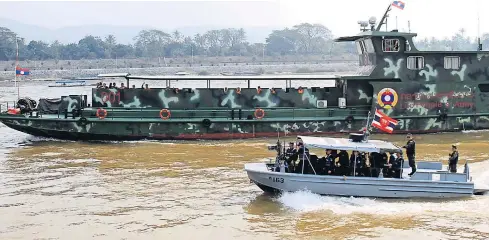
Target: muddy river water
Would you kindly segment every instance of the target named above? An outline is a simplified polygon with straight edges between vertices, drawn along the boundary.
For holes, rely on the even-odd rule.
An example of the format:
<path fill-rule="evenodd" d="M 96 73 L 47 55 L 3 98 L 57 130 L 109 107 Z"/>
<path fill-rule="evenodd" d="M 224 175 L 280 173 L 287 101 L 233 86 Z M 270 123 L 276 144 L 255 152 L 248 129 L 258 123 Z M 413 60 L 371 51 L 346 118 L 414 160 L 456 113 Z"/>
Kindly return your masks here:
<path fill-rule="evenodd" d="M 224 141 L 164 142 L 122 142 L 90 143 L 63 141 L 33 137 L 10 129 L 0 123 L 0 239 L 372 239 L 405 239 L 414 237 L 418 239 L 489 239 L 489 196 L 478 196 L 462 200 L 391 200 L 319 196 L 306 191 L 273 196 L 266 195 L 257 187 L 250 183 L 243 168 L 245 163 L 275 156 L 265 147 L 276 139 Z M 469 160 L 474 181 L 480 188 L 489 186 L 489 131 L 417 135 L 417 159 L 446 160 L 452 143 L 459 144 L 461 161 Z M 88 87 L 72 88 L 48 88 L 46 83 L 25 83 L 20 88 L 21 96 L 30 96 L 34 99 L 91 92 Z M 17 91 L 12 83 L 0 83 L 0 101 L 15 100 Z M 372 138 L 391 140 L 399 144 L 404 143 L 404 135 L 378 136 Z"/>

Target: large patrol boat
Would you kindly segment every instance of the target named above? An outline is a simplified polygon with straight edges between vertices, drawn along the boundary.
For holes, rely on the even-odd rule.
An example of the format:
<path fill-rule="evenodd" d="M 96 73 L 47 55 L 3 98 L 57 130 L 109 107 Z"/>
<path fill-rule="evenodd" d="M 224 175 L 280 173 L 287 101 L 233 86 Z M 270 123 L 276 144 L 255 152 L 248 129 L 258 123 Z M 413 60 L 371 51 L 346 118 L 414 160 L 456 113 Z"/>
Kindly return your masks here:
<path fill-rule="evenodd" d="M 135 79 L 166 80 L 166 88 L 136 89 L 108 89 L 94 88 L 91 95 L 63 96 L 59 99 L 40 99 L 39 103 L 29 98 L 18 99 L 16 108 L 0 113 L 0 121 L 9 127 L 32 135 L 75 140 L 129 140 L 152 139 L 226 139 L 276 136 L 278 131 L 285 135 L 308 135 L 361 132 L 368 113 L 380 108 L 389 116 L 398 120 L 394 133 L 426 133 L 489 128 L 489 52 L 483 51 L 481 44 L 476 51 L 419 51 L 412 40 L 417 34 L 396 31 L 380 31 L 392 6 L 388 7 L 379 24 L 373 17 L 367 22 L 359 22 L 362 31 L 356 35 L 337 38 L 336 42 L 356 42 L 359 59 L 359 74 L 329 77 L 320 75 L 274 76 L 136 76 L 129 74 L 103 75 L 107 77 L 124 77 L 128 82 Z M 207 80 L 207 87 L 178 89 L 171 86 L 172 80 Z M 211 81 L 223 81 L 242 80 L 248 81 L 248 88 L 216 88 L 211 86 Z M 286 88 L 251 88 L 250 81 L 286 81 Z M 320 82 L 316 87 L 292 87 L 291 81 L 310 81 Z M 335 84 L 331 87 L 320 83 L 332 80 Z"/>

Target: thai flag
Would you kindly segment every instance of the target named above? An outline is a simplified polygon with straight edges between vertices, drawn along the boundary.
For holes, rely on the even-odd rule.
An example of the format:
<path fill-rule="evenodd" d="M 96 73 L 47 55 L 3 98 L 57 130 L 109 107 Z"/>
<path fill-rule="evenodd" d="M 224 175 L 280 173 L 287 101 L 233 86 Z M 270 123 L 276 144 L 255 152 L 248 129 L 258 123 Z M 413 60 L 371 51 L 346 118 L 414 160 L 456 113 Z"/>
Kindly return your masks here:
<path fill-rule="evenodd" d="M 403 10 L 405 6 L 405 3 L 401 1 L 393 1 L 392 6 L 399 8 L 399 9 Z"/>
<path fill-rule="evenodd" d="M 21 68 L 17 66 L 16 69 L 16 74 L 17 76 L 22 75 L 29 75 L 30 73 L 29 69 L 27 68 Z"/>
<path fill-rule="evenodd" d="M 375 113 L 375 115 L 371 125 L 385 132 L 392 133 L 394 129 L 394 128 L 398 123 L 398 121 L 388 116 L 384 113 L 381 111 L 377 109 Z"/>

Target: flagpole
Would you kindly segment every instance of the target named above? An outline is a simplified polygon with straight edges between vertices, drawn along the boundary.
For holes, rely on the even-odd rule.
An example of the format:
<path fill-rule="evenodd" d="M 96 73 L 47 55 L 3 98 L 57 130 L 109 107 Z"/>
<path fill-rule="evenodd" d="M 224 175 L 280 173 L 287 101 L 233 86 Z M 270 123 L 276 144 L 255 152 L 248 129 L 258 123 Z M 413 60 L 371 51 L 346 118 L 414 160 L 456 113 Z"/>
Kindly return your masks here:
<path fill-rule="evenodd" d="M 15 72 L 14 70 L 15 74 L 15 85 L 17 89 L 17 98 L 18 96 L 17 100 L 19 100 L 19 85 L 17 83 L 17 68 L 19 64 L 19 51 L 18 40 L 17 36 L 15 36 L 16 42 L 16 57 Z"/>
<path fill-rule="evenodd" d="M 366 123 L 365 132 L 365 136 L 366 134 L 365 139 L 367 142 L 368 140 L 369 130 L 368 130 L 370 118 L 371 113 L 369 110 Z"/>

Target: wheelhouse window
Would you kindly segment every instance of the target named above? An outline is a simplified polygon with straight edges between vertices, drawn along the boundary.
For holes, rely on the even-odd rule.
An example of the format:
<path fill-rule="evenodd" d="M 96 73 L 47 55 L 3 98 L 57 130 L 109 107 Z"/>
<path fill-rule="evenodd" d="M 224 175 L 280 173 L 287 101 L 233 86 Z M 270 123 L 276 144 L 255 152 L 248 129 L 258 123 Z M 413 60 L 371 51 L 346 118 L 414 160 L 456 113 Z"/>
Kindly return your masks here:
<path fill-rule="evenodd" d="M 397 39 L 384 39 L 383 44 L 383 51 L 386 52 L 399 52 L 399 40 Z"/>
<path fill-rule="evenodd" d="M 424 68 L 424 57 L 420 56 L 411 56 L 407 58 L 407 68 L 411 70 L 420 70 Z"/>
<path fill-rule="evenodd" d="M 446 56 L 448 57 L 444 57 L 444 68 L 447 69 L 459 69 L 460 67 L 460 57 L 456 56 Z"/>
<path fill-rule="evenodd" d="M 368 53 L 375 53 L 375 51 L 373 43 L 371 39 L 365 39 L 364 41 L 366 49 Z"/>
<path fill-rule="evenodd" d="M 361 41 L 356 41 L 357 52 L 359 55 L 363 54 L 363 50 L 361 45 Z"/>

